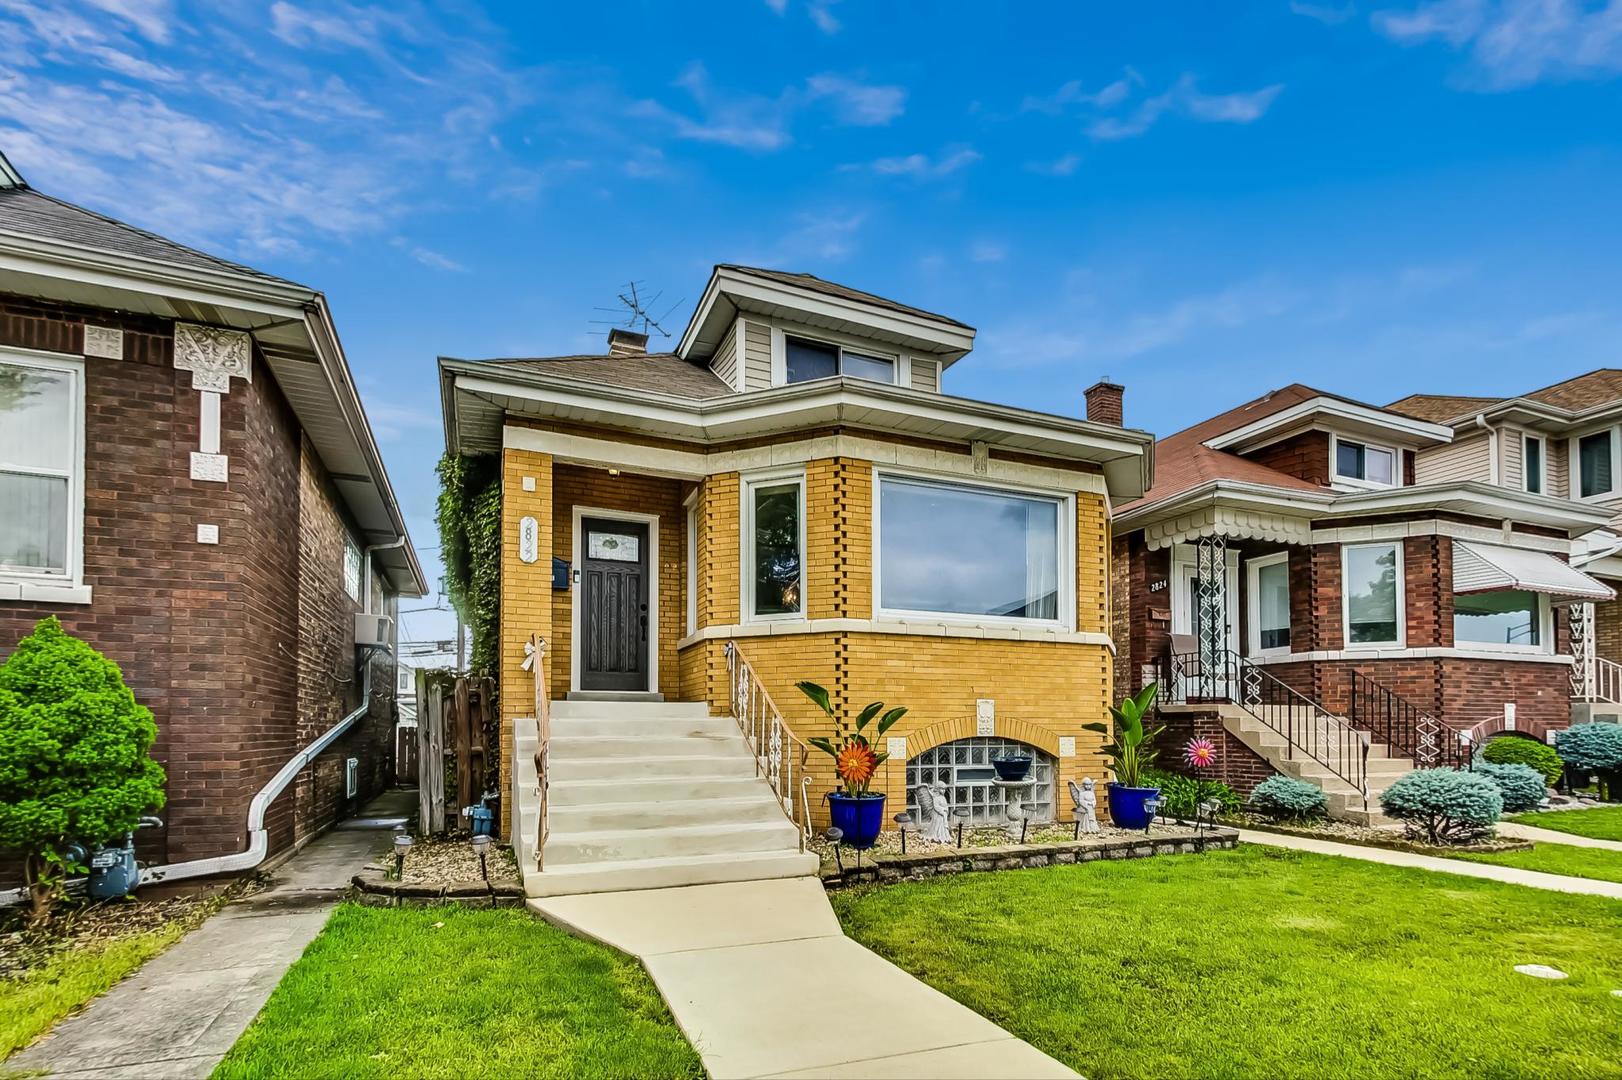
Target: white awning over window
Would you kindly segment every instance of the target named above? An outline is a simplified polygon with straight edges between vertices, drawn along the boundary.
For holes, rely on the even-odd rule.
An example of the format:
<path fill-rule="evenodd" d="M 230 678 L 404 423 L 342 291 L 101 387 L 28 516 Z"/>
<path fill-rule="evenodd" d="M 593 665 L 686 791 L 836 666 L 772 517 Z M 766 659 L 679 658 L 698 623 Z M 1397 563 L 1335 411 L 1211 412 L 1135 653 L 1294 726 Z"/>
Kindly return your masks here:
<path fill-rule="evenodd" d="M 1453 571 L 1454 592 L 1462 594 L 1517 590 L 1546 594 L 1557 604 L 1587 601 L 1608 601 L 1615 598 L 1615 592 L 1607 586 L 1547 553 L 1457 540 L 1454 544 Z"/>

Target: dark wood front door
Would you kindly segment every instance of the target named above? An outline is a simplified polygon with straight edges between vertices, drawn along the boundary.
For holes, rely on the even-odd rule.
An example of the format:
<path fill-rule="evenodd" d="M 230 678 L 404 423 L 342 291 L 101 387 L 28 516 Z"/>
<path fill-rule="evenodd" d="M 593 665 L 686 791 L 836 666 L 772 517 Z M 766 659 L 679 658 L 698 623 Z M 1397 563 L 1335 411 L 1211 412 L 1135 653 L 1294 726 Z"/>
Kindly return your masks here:
<path fill-rule="evenodd" d="M 649 637 L 648 525 L 618 520 L 583 518 L 581 525 L 580 689 L 644 691 L 649 689 Z"/>

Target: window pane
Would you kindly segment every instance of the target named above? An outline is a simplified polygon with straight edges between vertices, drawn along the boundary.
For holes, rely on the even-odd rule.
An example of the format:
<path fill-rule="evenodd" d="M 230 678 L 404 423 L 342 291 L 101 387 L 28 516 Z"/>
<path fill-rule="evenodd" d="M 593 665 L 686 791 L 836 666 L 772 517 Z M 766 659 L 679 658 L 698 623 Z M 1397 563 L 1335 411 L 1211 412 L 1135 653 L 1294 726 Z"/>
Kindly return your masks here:
<path fill-rule="evenodd" d="M 1259 645 L 1263 649 L 1287 648 L 1290 642 L 1290 618 L 1287 562 L 1277 562 L 1260 567 L 1257 572 Z"/>
<path fill-rule="evenodd" d="M 1611 465 L 1611 431 L 1605 431 L 1583 437 L 1579 442 L 1580 493 L 1584 498 L 1610 492 L 1613 488 Z"/>
<path fill-rule="evenodd" d="M 1364 479 L 1383 484 L 1392 484 L 1394 475 L 1394 458 L 1391 452 L 1379 449 L 1365 448 L 1365 466 Z"/>
<path fill-rule="evenodd" d="M 1397 559 L 1395 547 L 1390 545 L 1378 545 L 1346 549 L 1345 565 L 1348 635 L 1350 643 L 1384 643 L 1397 641 Z"/>
<path fill-rule="evenodd" d="M 864 356 L 846 351 L 843 356 L 843 375 L 890 383 L 894 382 L 894 361 Z"/>
<path fill-rule="evenodd" d="M 1535 593 L 1512 591 L 1455 595 L 1454 634 L 1456 643 L 1538 646 L 1540 642 L 1539 604 Z"/>
<path fill-rule="evenodd" d="M 1527 438 L 1524 443 L 1524 455 L 1523 466 L 1525 477 L 1525 489 L 1531 493 L 1541 493 L 1543 472 L 1542 451 L 1543 445 L 1541 439 Z"/>
<path fill-rule="evenodd" d="M 1364 463 L 1365 449 L 1363 445 L 1339 440 L 1337 444 L 1337 456 L 1336 471 L 1338 475 L 1351 478 L 1362 479 L 1364 475 Z"/>
<path fill-rule="evenodd" d="M 837 372 L 838 362 L 838 349 L 829 346 L 788 337 L 785 342 L 787 381 L 791 383 L 834 376 Z"/>
<path fill-rule="evenodd" d="M 790 614 L 801 611 L 801 554 L 799 548 L 799 488 L 795 483 L 753 487 L 754 513 L 754 613 L 758 615 Z"/>
<path fill-rule="evenodd" d="M 67 573 L 67 548 L 69 480 L 62 478 L 0 472 L 0 567 L 63 574 Z"/>
<path fill-rule="evenodd" d="M 889 610 L 1055 620 L 1059 617 L 1059 504 L 1055 500 L 886 478 L 881 480 L 879 556 L 882 607 Z"/>
<path fill-rule="evenodd" d="M 67 472 L 72 468 L 73 430 L 71 411 L 73 376 L 67 372 L 0 363 L 0 466 Z"/>

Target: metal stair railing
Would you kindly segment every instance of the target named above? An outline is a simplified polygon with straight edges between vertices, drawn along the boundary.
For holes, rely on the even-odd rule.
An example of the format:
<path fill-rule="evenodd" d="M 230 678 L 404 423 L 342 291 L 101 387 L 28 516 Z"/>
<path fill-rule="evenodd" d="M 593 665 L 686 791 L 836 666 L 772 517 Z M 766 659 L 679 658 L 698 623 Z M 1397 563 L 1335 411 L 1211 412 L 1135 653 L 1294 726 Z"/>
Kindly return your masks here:
<path fill-rule="evenodd" d="M 767 780 L 780 806 L 797 829 L 800 851 L 804 852 L 812 829 L 809 791 L 812 780 L 809 772 L 810 746 L 791 731 L 775 703 L 735 640 L 729 640 L 725 647 L 729 676 L 729 697 L 731 711 L 755 759 L 756 773 Z"/>
<path fill-rule="evenodd" d="M 1371 738 L 1410 759 L 1420 768 L 1468 768 L 1472 759 L 1469 743 L 1445 723 L 1441 718 L 1426 711 L 1360 672 L 1353 670 L 1351 674 L 1348 719 L 1357 727 L 1370 733 Z"/>
<path fill-rule="evenodd" d="M 1368 767 L 1370 737 L 1256 664 L 1228 649 L 1168 654 L 1162 695 L 1165 701 L 1178 704 L 1227 703 L 1237 705 L 1284 740 L 1287 759 L 1305 758 L 1319 765 L 1360 794 L 1366 811 L 1369 804 Z"/>

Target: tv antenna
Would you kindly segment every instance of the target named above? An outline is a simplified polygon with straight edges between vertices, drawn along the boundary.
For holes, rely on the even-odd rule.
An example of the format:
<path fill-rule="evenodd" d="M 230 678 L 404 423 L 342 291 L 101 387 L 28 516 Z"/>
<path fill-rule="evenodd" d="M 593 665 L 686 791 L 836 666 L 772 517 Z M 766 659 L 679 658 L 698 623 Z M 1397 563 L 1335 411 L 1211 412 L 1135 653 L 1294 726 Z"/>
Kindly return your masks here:
<path fill-rule="evenodd" d="M 625 328 L 651 336 L 655 332 L 667 339 L 673 335 L 660 324 L 684 301 L 679 299 L 655 318 L 653 311 L 664 293 L 656 292 L 647 298 L 641 295 L 646 283 L 634 280 L 627 283 L 623 290 L 616 295 L 620 307 L 597 307 L 593 310 L 619 316 L 614 319 L 591 320 L 592 324 Z"/>

